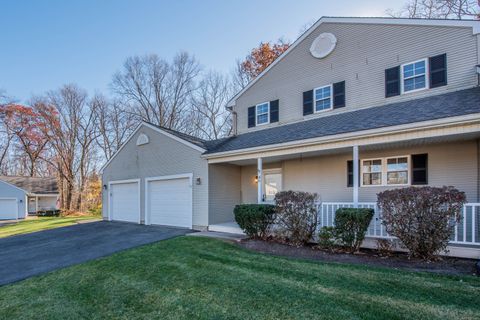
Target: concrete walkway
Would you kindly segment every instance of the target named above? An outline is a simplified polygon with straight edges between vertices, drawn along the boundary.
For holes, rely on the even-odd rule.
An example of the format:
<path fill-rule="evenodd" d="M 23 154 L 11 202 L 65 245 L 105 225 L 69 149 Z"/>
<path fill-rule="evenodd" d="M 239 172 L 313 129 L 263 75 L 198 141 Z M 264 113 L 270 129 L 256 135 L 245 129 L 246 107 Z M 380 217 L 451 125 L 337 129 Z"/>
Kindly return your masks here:
<path fill-rule="evenodd" d="M 9 237 L 0 239 L 0 285 L 11 283 L 36 275 L 101 257 L 110 255 L 115 252 L 154 242 L 188 234 L 191 230 L 159 226 L 149 226 L 127 223 L 100 221 L 65 227 L 28 234 Z"/>

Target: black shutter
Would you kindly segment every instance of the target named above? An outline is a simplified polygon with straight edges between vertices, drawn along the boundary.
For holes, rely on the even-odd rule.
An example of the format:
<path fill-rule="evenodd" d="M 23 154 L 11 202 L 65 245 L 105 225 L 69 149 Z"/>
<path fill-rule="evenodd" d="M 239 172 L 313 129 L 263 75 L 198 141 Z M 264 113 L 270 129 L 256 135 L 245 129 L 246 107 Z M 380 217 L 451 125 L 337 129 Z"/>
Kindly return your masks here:
<path fill-rule="evenodd" d="M 303 92 L 303 116 L 313 114 L 313 90 L 311 90 L 309 91 Z"/>
<path fill-rule="evenodd" d="M 428 184 L 428 154 L 417 154 L 411 156 L 412 160 L 412 185 L 424 185 Z"/>
<path fill-rule="evenodd" d="M 278 122 L 279 120 L 279 100 L 273 100 L 275 101 L 270 101 L 270 123 Z"/>
<path fill-rule="evenodd" d="M 333 108 L 338 108 L 345 107 L 345 81 L 341 81 L 343 82 L 334 83 L 333 86 Z"/>
<path fill-rule="evenodd" d="M 255 127 L 255 120 L 256 106 L 253 106 L 248 108 L 248 128 Z"/>
<path fill-rule="evenodd" d="M 354 180 L 353 173 L 353 160 L 348 160 L 347 163 L 347 187 L 353 187 Z M 360 160 L 359 162 L 359 174 L 358 183 L 360 187 Z"/>
<path fill-rule="evenodd" d="M 446 85 L 447 83 L 447 77 L 446 54 L 435 56 L 429 58 L 430 84 L 430 88 L 434 88 Z"/>
<path fill-rule="evenodd" d="M 398 66 L 385 70 L 385 96 L 388 97 L 396 96 L 400 94 L 400 66 Z"/>

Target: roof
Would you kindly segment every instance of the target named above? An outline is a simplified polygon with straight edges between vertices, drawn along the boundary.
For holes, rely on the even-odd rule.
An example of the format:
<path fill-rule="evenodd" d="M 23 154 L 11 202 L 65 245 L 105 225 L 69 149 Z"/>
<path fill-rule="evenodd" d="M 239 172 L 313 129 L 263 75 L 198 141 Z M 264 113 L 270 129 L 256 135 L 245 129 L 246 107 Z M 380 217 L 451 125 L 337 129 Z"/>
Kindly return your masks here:
<path fill-rule="evenodd" d="M 24 190 L 28 193 L 37 194 L 59 194 L 57 182 L 55 177 L 35 177 L 13 176 L 0 176 L 0 180 L 1 180 L 17 187 Z"/>
<path fill-rule="evenodd" d="M 373 17 L 327 17 L 322 17 L 307 30 L 284 52 L 275 60 L 262 72 L 255 78 L 251 81 L 241 90 L 227 103 L 227 107 L 231 107 L 235 106 L 236 100 L 245 92 L 258 81 L 272 68 L 278 63 L 315 30 L 323 23 L 339 23 L 362 24 L 376 24 L 399 25 L 435 26 L 458 27 L 471 27 L 473 35 L 480 33 L 480 21 L 467 19 L 463 20 L 451 19 L 434 19 L 412 18 Z"/>
<path fill-rule="evenodd" d="M 271 145 L 294 141 L 365 130 L 376 129 L 386 127 L 471 114 L 480 113 L 480 87 L 476 87 L 433 96 L 380 106 L 351 111 L 275 127 L 246 133 L 223 139 L 207 142 L 207 154 L 232 151 L 255 147 Z"/>
<path fill-rule="evenodd" d="M 161 126 L 145 121 L 144 122 L 158 128 L 175 136 L 186 141 L 187 141 L 204 149 L 207 150 L 206 144 L 207 146 L 208 142 L 208 141 L 202 139 L 194 136 L 190 135 L 174 130 Z"/>

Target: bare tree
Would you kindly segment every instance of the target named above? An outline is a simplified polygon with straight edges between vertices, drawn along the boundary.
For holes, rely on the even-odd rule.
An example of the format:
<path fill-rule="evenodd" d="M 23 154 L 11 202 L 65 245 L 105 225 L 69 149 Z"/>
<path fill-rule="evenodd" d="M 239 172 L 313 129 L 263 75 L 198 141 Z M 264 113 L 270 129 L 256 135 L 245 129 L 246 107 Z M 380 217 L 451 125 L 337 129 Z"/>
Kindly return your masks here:
<path fill-rule="evenodd" d="M 209 71 L 201 81 L 197 90 L 192 99 L 192 103 L 195 113 L 199 116 L 194 120 L 195 127 L 198 131 L 198 136 L 208 139 L 217 139 L 226 136 L 230 133 L 232 128 L 229 113 L 225 108 L 228 101 L 231 96 L 231 84 L 228 78 L 217 72 Z"/>
<path fill-rule="evenodd" d="M 126 60 L 122 71 L 115 74 L 112 83 L 112 88 L 123 104 L 133 106 L 131 111 L 141 119 L 165 127 L 180 130 L 188 129 L 189 123 L 184 118 L 190 107 L 188 103 L 191 95 L 195 88 L 195 80 L 200 71 L 199 65 L 194 57 L 185 52 L 181 52 L 176 55 L 171 63 L 161 59 L 157 55 L 137 56 L 131 57 Z"/>
<path fill-rule="evenodd" d="M 93 109 L 96 113 L 96 126 L 97 136 L 96 143 L 104 157 L 104 161 L 110 159 L 113 155 L 124 142 L 132 132 L 138 122 L 135 119 L 135 115 L 127 111 L 125 107 L 118 101 L 110 101 L 105 97 L 101 95 L 95 95 L 91 101 Z"/>
<path fill-rule="evenodd" d="M 432 18 L 441 19 L 478 19 L 480 12 L 480 2 L 477 0 L 409 0 L 399 12 L 395 12 L 391 9 L 387 10 L 387 14 L 393 17 L 421 18 L 434 19 Z"/>

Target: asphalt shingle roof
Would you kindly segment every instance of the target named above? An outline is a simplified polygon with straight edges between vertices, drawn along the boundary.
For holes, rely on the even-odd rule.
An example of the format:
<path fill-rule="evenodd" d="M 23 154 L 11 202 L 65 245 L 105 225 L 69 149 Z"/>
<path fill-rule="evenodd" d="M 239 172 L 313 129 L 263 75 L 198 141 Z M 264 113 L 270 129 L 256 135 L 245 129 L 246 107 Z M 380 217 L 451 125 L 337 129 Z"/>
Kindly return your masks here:
<path fill-rule="evenodd" d="M 45 194 L 55 194 L 59 193 L 56 179 L 53 177 L 34 177 L 12 176 L 0 176 L 0 180 L 4 181 L 28 192 L 28 193 Z"/>
<path fill-rule="evenodd" d="M 204 142 L 208 154 L 238 150 L 255 147 L 271 145 L 299 140 L 379 128 L 439 119 L 476 113 L 480 113 L 480 87 L 472 88 L 403 102 L 395 103 L 332 115 L 280 126 L 242 134 L 224 139 Z"/>

